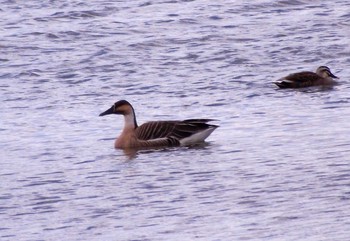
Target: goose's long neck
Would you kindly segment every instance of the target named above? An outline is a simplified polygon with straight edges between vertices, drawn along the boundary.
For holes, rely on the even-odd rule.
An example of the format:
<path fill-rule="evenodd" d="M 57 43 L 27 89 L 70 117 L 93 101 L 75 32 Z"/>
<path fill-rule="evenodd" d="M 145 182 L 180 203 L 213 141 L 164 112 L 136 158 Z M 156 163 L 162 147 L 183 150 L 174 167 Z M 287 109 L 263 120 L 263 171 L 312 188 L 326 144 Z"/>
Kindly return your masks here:
<path fill-rule="evenodd" d="M 124 130 L 134 130 L 138 126 L 136 121 L 136 117 L 134 112 L 132 109 L 132 111 L 124 115 L 125 124 L 124 125 Z"/>

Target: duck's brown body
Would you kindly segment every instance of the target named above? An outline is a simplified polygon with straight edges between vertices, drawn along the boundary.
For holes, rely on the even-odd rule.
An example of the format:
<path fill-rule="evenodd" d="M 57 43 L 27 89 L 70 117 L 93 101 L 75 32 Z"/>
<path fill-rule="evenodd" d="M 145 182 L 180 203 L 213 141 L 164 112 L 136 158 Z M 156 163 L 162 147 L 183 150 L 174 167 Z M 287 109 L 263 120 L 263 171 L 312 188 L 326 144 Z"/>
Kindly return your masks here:
<path fill-rule="evenodd" d="M 284 77 L 275 82 L 276 85 L 281 88 L 300 88 L 314 86 L 321 86 L 332 85 L 336 83 L 333 78 L 337 78 L 336 76 L 332 74 L 329 68 L 325 66 L 320 66 L 316 71 L 316 73 L 308 71 L 305 71 L 291 74 Z"/>

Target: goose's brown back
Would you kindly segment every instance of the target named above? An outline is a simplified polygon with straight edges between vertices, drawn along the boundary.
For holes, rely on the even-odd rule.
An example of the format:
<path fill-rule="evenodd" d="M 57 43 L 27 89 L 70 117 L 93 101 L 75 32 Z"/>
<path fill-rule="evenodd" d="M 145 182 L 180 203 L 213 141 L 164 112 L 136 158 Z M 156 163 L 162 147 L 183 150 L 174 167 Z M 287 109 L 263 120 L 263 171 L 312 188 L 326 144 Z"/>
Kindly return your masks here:
<path fill-rule="evenodd" d="M 206 123 L 213 120 L 209 119 L 188 119 L 190 120 L 178 121 L 154 121 L 145 123 L 140 126 L 136 128 L 135 132 L 136 136 L 139 140 L 151 140 L 155 139 L 171 137 L 176 139 L 180 139 L 188 137 L 199 131 L 207 129 L 207 128 L 217 126 L 208 124 Z"/>

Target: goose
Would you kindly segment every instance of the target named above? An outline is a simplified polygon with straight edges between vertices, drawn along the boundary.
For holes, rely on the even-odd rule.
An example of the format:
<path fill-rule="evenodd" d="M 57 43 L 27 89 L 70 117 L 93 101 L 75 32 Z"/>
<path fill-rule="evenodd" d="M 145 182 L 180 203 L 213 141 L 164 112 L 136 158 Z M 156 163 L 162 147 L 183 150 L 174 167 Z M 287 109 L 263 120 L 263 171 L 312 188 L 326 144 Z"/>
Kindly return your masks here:
<path fill-rule="evenodd" d="M 283 88 L 298 88 L 314 86 L 325 85 L 332 85 L 337 83 L 333 80 L 339 78 L 333 74 L 332 73 L 329 67 L 325 66 L 321 66 L 317 68 L 316 73 L 308 71 L 306 71 L 290 74 L 285 77 L 281 78 L 275 82 L 274 82 L 278 87 Z"/>
<path fill-rule="evenodd" d="M 114 147 L 118 149 L 141 148 L 161 147 L 182 146 L 190 146 L 204 141 L 218 126 L 216 125 L 208 124 L 208 122 L 216 120 L 210 119 L 189 119 L 181 121 L 173 120 L 175 121 L 155 121 L 147 122 L 139 126 L 138 126 L 134 109 L 132 105 L 127 100 L 119 100 L 112 107 L 98 115 L 103 116 L 111 114 L 119 114 L 124 116 L 124 127 L 119 137 L 115 141 Z"/>

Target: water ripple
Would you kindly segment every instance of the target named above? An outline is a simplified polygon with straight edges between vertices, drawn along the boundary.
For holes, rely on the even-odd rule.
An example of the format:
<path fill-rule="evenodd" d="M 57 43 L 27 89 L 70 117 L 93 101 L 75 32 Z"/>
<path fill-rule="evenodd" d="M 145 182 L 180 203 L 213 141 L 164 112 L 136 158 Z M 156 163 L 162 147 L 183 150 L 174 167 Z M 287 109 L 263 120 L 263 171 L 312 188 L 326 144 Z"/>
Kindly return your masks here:
<path fill-rule="evenodd" d="M 0 64 L 2 68 L 0 89 L 1 117 L 1 184 L 0 207 L 1 219 L 0 240 L 55 240 L 60 239 L 93 240 L 178 240 L 180 234 L 183 240 L 225 240 L 229 237 L 252 240 L 348 240 L 348 220 L 350 215 L 348 183 L 350 141 L 348 133 L 350 125 L 346 118 L 350 101 L 349 88 L 349 2 L 342 0 L 318 2 L 280 0 L 242 1 L 202 2 L 189 0 L 183 1 L 54 1 L 46 2 L 30 0 L 18 5 L 15 1 L 3 1 L 0 10 L 3 16 Z M 115 115 L 99 118 L 98 114 L 119 99 L 126 99 L 133 103 L 139 123 L 154 120 L 197 118 L 215 118 L 220 126 L 208 139 L 206 143 L 196 147 L 123 151 L 113 149 L 113 143 L 123 126 L 123 117 Z M 328 65 L 339 78 L 340 84 L 330 88 L 311 88 L 296 90 L 280 90 L 273 83 L 276 79 L 296 71 L 313 71 L 320 65 Z"/>

